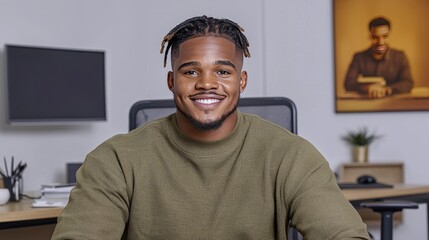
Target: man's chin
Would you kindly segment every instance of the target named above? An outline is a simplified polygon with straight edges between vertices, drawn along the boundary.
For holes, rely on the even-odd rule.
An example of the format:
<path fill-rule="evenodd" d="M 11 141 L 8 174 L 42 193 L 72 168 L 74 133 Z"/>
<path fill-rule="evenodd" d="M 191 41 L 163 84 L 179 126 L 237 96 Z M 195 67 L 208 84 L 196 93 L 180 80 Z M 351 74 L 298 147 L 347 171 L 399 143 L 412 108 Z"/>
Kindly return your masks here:
<path fill-rule="evenodd" d="M 221 127 L 225 120 L 229 117 L 237 110 L 238 104 L 238 100 L 232 108 L 221 116 L 216 120 L 210 120 L 204 121 L 198 120 L 189 114 L 177 104 L 175 97 L 176 106 L 177 110 L 182 114 L 187 117 L 191 124 L 197 129 L 206 131 L 215 130 Z"/>
<path fill-rule="evenodd" d="M 384 50 L 383 52 L 377 51 L 373 51 L 372 56 L 376 59 L 382 59 L 384 56 L 386 52 Z"/>
<path fill-rule="evenodd" d="M 215 130 L 221 127 L 225 120 L 233 114 L 237 109 L 237 105 L 235 105 L 231 110 L 215 120 L 205 120 L 207 121 L 198 120 L 190 115 L 191 114 L 188 114 L 179 107 L 177 107 L 177 110 L 185 116 L 187 117 L 190 122 L 194 127 L 195 128 L 199 130 L 208 131 Z"/>
<path fill-rule="evenodd" d="M 206 122 L 199 121 L 193 118 L 189 118 L 189 119 L 192 124 L 196 129 L 206 131 L 215 130 L 221 127 L 225 119 L 221 119 L 223 118 L 213 121 L 204 121 Z"/>

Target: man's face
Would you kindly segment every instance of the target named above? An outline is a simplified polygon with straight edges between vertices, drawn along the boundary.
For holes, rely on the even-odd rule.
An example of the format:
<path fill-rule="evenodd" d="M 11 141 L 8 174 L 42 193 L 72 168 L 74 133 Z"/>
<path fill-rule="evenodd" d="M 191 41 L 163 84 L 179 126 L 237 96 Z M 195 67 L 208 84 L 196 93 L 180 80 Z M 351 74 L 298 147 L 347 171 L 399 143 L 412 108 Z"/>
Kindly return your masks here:
<path fill-rule="evenodd" d="M 370 32 L 371 34 L 371 40 L 372 50 L 373 54 L 378 55 L 384 55 L 388 48 L 388 44 L 387 44 L 390 31 L 389 27 L 387 25 L 384 25 L 380 26 L 372 27 Z"/>
<path fill-rule="evenodd" d="M 169 88 L 173 91 L 175 101 L 178 111 L 178 121 L 190 122 L 196 128 L 200 130 L 214 130 L 220 128 L 225 121 L 236 121 L 229 116 L 236 113 L 236 109 L 240 93 L 245 89 L 247 78 L 247 73 L 241 71 L 243 62 L 243 57 L 241 52 L 237 50 L 234 43 L 222 37 L 205 36 L 190 39 L 182 43 L 178 48 L 178 52 L 173 54 L 172 61 L 172 65 L 173 71 L 168 73 L 168 82 Z"/>

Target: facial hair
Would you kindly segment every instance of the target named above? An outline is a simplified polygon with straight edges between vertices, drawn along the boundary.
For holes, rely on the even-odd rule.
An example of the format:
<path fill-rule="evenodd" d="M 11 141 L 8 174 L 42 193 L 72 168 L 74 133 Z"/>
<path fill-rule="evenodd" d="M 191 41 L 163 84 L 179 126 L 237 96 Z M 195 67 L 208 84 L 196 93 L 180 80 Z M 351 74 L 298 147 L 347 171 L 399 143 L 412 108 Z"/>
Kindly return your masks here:
<path fill-rule="evenodd" d="M 180 108 L 177 103 L 176 104 L 176 107 L 178 111 L 188 118 L 188 119 L 195 128 L 199 130 L 208 131 L 215 130 L 221 127 L 224 121 L 237 110 L 239 98 L 236 103 L 232 109 L 228 112 L 223 115 L 218 119 L 207 123 L 202 122 L 197 120 Z M 176 102 L 176 99 L 175 97 L 174 100 Z"/>

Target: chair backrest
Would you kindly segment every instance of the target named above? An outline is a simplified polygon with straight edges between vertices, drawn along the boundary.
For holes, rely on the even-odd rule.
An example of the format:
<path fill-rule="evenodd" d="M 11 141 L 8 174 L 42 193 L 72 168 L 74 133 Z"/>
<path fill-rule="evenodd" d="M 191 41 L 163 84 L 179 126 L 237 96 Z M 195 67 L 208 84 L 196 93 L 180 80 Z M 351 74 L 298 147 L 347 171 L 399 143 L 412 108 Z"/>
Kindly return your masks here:
<path fill-rule="evenodd" d="M 282 126 L 287 129 L 296 134 L 297 132 L 297 113 L 296 106 L 293 101 L 288 98 L 282 97 L 255 97 L 251 98 L 240 98 L 238 106 L 240 111 L 259 115 L 260 116 L 265 119 Z M 129 129 L 130 131 L 150 121 L 164 117 L 176 112 L 176 107 L 173 99 L 165 100 L 145 100 L 136 102 L 131 108 L 129 114 Z"/>

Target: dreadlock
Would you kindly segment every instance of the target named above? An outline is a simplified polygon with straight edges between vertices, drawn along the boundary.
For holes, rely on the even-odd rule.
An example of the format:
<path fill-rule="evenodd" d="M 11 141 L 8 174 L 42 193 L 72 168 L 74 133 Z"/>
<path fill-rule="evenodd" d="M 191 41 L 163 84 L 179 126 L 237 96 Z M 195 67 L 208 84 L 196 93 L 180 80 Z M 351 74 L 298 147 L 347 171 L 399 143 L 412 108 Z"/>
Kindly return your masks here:
<path fill-rule="evenodd" d="M 249 43 L 246 37 L 243 33 L 244 29 L 240 27 L 237 23 L 227 19 L 220 19 L 204 16 L 200 16 L 191 18 L 181 23 L 172 29 L 164 38 L 161 44 L 160 54 L 164 52 L 165 43 L 168 42 L 164 56 L 164 68 L 167 63 L 167 56 L 171 47 L 171 54 L 177 53 L 180 44 L 189 39 L 204 36 L 217 36 L 226 38 L 235 43 L 236 49 L 241 50 L 245 57 L 250 57 L 250 53 L 248 49 Z"/>

